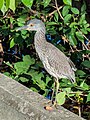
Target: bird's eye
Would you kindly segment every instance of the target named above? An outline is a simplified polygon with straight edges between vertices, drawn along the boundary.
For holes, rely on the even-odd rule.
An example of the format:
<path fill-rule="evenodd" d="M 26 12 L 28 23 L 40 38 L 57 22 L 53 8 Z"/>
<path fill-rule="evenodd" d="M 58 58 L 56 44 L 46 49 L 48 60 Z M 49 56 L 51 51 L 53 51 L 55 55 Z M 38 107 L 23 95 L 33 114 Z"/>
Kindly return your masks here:
<path fill-rule="evenodd" d="M 30 24 L 31 27 L 35 25 L 34 24 Z"/>

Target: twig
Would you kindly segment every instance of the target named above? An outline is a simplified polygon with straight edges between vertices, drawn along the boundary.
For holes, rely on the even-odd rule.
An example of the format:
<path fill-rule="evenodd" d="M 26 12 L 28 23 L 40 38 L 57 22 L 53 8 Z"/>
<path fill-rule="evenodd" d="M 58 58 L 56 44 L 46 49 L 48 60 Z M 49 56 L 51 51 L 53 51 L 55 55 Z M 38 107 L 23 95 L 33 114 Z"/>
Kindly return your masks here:
<path fill-rule="evenodd" d="M 48 13 L 50 14 L 46 17 L 50 16 L 49 17 L 51 16 L 56 12 L 58 11 L 56 10 L 52 11 L 54 12 Z M 60 6 L 58 9 L 59 10 L 64 6 Z M 55 6 L 54 8 L 56 8 Z"/>
<path fill-rule="evenodd" d="M 30 9 L 30 12 L 34 13 L 32 14 L 37 14 L 38 12 L 34 10 Z"/>
<path fill-rule="evenodd" d="M 81 32 L 82 34 L 84 38 L 88 40 L 88 38 L 82 33 L 83 32 L 78 29 L 79 28 L 77 28 L 79 32 Z"/>
<path fill-rule="evenodd" d="M 68 97 L 70 100 L 76 103 L 77 101 L 69 97 Z"/>
<path fill-rule="evenodd" d="M 58 7 L 57 0 L 55 0 L 55 2 L 56 8 L 62 20 L 64 19 L 61 14 Z"/>
<path fill-rule="evenodd" d="M 4 54 L 2 53 L 4 53 L 2 43 L 1 39 L 0 42 L 0 53 Z"/>
<path fill-rule="evenodd" d="M 79 28 L 77 28 L 79 32 L 82 32 L 81 33 L 85 39 L 89 41 L 89 39 L 82 33 L 83 32 L 78 29 Z M 89 50 L 85 44 L 83 42 L 82 44 L 86 50 Z"/>
<path fill-rule="evenodd" d="M 83 47 L 87 50 L 89 50 L 87 46 L 83 43 L 82 42 Z"/>
<path fill-rule="evenodd" d="M 68 43 L 69 42 L 65 35 L 63 36 L 62 34 L 61 36 L 63 40 L 63 41 Z"/>
<path fill-rule="evenodd" d="M 79 117 L 81 117 L 81 113 L 80 102 L 78 105 L 78 111 Z"/>
<path fill-rule="evenodd" d="M 71 51 L 73 54 L 74 51 L 71 45 L 70 46 Z"/>
<path fill-rule="evenodd" d="M 3 52 L 5 53 L 13 56 L 18 59 L 22 59 L 21 58 L 17 56 L 12 54 L 13 53 Z"/>

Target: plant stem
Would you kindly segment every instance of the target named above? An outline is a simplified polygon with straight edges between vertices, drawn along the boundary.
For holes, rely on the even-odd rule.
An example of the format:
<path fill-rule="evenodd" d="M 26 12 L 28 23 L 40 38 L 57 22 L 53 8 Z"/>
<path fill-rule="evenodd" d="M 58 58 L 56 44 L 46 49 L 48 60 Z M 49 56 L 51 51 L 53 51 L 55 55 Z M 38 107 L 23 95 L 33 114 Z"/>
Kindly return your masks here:
<path fill-rule="evenodd" d="M 57 0 L 55 0 L 55 2 L 56 8 L 62 20 L 64 19 L 61 14 L 58 7 Z"/>

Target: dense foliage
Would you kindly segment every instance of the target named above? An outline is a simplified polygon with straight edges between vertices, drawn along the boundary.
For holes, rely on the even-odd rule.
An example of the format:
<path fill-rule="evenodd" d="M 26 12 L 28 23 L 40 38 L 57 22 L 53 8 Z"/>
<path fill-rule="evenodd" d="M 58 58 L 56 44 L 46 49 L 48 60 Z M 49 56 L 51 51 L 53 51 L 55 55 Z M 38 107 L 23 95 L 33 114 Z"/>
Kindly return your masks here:
<path fill-rule="evenodd" d="M 16 30 L 19 26 L 23 26 L 27 21 L 31 19 L 36 18 L 40 19 L 45 22 L 47 32 L 46 35 L 47 40 L 53 44 L 57 47 L 69 57 L 71 58 L 71 59 L 75 64 L 77 68 L 76 75 L 76 84 L 71 84 L 69 80 L 65 79 L 60 80 L 60 92 L 56 97 L 57 101 L 59 105 L 63 105 L 74 112 L 75 112 L 84 117 L 88 119 L 90 119 L 90 113 L 88 112 L 90 109 L 90 54 L 90 34 L 89 36 L 90 30 L 90 24 L 87 22 L 90 21 L 88 17 L 87 9 L 88 9 L 87 1 L 85 0 L 73 0 L 73 2 L 70 0 L 60 0 L 62 1 L 54 0 L 1 0 L 0 3 L 0 41 L 1 39 L 0 48 L 1 56 L 0 60 L 1 64 L 0 68 L 1 72 L 10 77 L 20 82 L 25 85 L 31 89 L 40 93 L 49 98 L 50 98 L 51 93 L 53 88 L 53 83 L 52 76 L 51 76 L 44 70 L 43 66 L 36 53 L 34 47 L 33 43 L 33 39 L 34 33 L 23 30 L 20 32 L 16 32 Z M 3 56 L 3 52 L 4 50 L 4 54 Z"/>

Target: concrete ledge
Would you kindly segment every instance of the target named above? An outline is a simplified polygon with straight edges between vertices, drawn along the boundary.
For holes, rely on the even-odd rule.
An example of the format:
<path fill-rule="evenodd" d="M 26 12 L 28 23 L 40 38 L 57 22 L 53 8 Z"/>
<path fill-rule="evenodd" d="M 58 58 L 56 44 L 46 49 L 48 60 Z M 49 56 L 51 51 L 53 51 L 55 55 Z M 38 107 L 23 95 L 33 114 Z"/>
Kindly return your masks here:
<path fill-rule="evenodd" d="M 50 111 L 46 111 L 44 108 L 44 103 L 48 101 L 42 96 L 37 93 L 34 92 L 24 86 L 12 79 L 0 73 L 0 120 L 83 120 L 85 119 L 81 118 L 75 114 L 71 112 L 60 106 L 59 109 Z"/>

